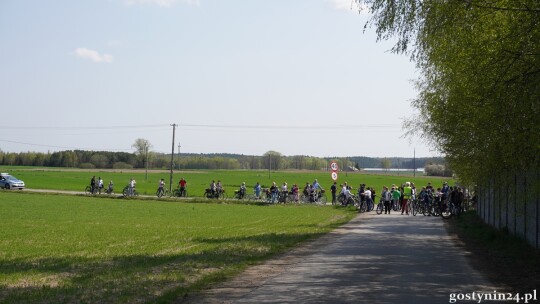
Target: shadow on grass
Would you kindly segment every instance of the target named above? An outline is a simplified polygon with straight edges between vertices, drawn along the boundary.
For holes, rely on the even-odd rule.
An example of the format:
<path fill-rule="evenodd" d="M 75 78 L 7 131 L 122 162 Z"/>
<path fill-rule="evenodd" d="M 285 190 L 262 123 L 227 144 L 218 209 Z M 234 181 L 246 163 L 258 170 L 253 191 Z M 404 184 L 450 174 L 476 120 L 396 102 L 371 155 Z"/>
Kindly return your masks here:
<path fill-rule="evenodd" d="M 481 218 L 473 211 L 465 212 L 460 218 L 452 218 L 448 223 L 448 229 L 459 237 L 462 246 L 472 253 L 471 257 L 474 267 L 486 274 L 492 281 L 509 287 L 509 291 L 514 292 L 528 293 L 540 286 L 540 251 L 531 246 L 523 239 L 517 236 L 511 234 L 506 230 L 499 230 L 483 222 Z"/>
<path fill-rule="evenodd" d="M 193 244 L 199 245 L 200 251 L 178 253 L 183 248 L 174 248 L 172 254 L 154 255 L 136 255 L 107 258 L 77 257 L 46 258 L 29 260 L 24 259 L 0 260 L 0 272 L 2 276 L 0 288 L 0 303 L 69 303 L 92 302 L 108 303 L 129 302 L 165 302 L 175 299 L 239 272 L 246 267 L 282 252 L 301 242 L 321 235 L 320 233 L 310 234 L 276 234 L 272 233 L 255 236 L 212 239 L 194 239 Z"/>

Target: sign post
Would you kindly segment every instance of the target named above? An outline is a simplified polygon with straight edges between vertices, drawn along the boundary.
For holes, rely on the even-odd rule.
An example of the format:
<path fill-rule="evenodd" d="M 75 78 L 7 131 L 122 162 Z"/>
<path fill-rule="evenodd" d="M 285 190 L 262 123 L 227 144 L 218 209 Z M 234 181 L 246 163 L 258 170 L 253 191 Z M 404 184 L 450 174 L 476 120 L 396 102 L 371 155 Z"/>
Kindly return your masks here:
<path fill-rule="evenodd" d="M 336 162 L 332 162 L 330 166 L 330 167 L 332 171 L 331 176 L 332 180 L 336 181 L 338 178 L 338 174 L 337 172 L 339 168 L 337 163 Z"/>

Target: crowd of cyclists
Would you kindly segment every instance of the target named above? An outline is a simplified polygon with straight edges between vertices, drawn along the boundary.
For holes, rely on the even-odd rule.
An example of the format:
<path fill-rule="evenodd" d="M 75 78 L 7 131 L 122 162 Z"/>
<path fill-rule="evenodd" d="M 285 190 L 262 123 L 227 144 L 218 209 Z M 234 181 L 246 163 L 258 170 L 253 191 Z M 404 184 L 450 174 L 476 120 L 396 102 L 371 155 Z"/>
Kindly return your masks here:
<path fill-rule="evenodd" d="M 437 189 L 429 182 L 419 189 L 414 183 L 408 182 L 401 185 L 383 186 L 378 204 L 375 204 L 377 196 L 376 187 L 370 187 L 365 184 L 359 184 L 358 188 L 354 190 L 346 181 L 338 186 L 335 181 L 330 188 L 332 205 L 353 206 L 362 212 L 375 210 L 380 214 L 391 214 L 392 211 L 407 215 L 421 213 L 428 215 L 444 215 L 460 213 L 463 208 L 464 201 L 470 199 L 461 187 L 450 187 L 446 181 Z M 308 182 L 301 188 L 295 183 L 290 187 L 286 181 L 279 185 L 274 181 L 270 187 L 264 188 L 258 181 L 253 187 L 253 194 L 248 193 L 248 188 L 244 181 L 234 193 L 233 199 L 260 201 L 271 203 L 310 203 L 327 204 L 326 192 L 316 178 L 312 183 Z M 160 179 L 156 193 L 158 197 L 166 196 L 187 197 L 187 181 L 182 177 L 171 195 L 165 187 L 165 179 Z M 103 193 L 112 194 L 114 185 L 112 179 L 109 183 L 107 189 L 104 189 L 104 182 L 100 176 L 97 180 L 94 175 L 85 191 L 94 194 Z M 222 182 L 213 180 L 205 191 L 204 197 L 209 198 L 223 199 L 227 198 Z M 122 192 L 124 196 L 132 196 L 137 195 L 136 188 L 136 181 L 132 178 Z M 471 201 L 475 201 L 474 195 Z"/>
<path fill-rule="evenodd" d="M 379 202 L 376 207 L 377 214 L 391 214 L 392 211 L 400 212 L 405 215 L 421 213 L 425 215 L 431 215 L 447 217 L 457 214 L 458 216 L 463 209 L 465 201 L 469 201 L 469 197 L 460 186 L 450 187 L 447 182 L 443 182 L 443 186 L 435 189 L 428 181 L 427 185 L 419 189 L 412 182 L 408 182 L 398 186 L 394 184 L 390 188 L 383 186 Z M 361 211 L 372 211 L 375 207 L 374 203 L 376 195 L 374 188 L 365 186 L 365 184 L 360 185 L 356 194 L 351 191 L 353 189 L 346 183 L 340 185 L 341 189 L 338 199 L 339 203 L 344 206 L 349 205 L 354 205 Z M 476 200 L 476 196 L 472 196 L 471 200 L 474 205 Z"/>

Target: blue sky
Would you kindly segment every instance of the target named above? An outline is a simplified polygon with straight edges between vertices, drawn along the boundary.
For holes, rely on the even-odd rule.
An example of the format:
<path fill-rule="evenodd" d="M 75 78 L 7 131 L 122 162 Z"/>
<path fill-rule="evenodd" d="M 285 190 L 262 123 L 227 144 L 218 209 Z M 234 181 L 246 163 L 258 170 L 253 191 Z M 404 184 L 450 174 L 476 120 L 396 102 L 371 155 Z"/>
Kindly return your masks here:
<path fill-rule="evenodd" d="M 181 143 L 181 152 L 200 153 L 235 153 L 260 155 L 272 149 L 286 155 L 343 156 L 357 155 L 376 156 L 411 156 L 415 148 L 417 157 L 438 155 L 417 139 L 402 139 L 401 118 L 414 115 L 409 103 L 416 95 L 412 81 L 416 76 L 414 64 L 406 57 L 389 53 L 392 42 L 377 42 L 373 30 L 363 31 L 367 16 L 351 9 L 351 0 L 135 0 L 50 1 L 0 0 L 0 78 L 1 122 L 0 149 L 8 152 L 31 151 L 55 151 L 75 148 L 92 150 L 133 151 L 131 147 L 136 138 L 149 139 L 155 152 L 171 152 L 172 123 L 177 123 L 175 150 Z"/>

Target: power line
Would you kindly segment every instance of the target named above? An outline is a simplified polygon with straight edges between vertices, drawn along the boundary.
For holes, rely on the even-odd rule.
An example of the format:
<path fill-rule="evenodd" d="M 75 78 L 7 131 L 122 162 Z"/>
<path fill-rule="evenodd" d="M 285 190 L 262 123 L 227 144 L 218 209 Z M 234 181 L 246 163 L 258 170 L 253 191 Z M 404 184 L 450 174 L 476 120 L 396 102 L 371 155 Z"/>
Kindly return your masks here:
<path fill-rule="evenodd" d="M 329 125 L 325 126 L 321 125 L 301 125 L 297 126 L 293 125 L 221 125 L 199 124 L 180 124 L 179 127 L 207 128 L 236 129 L 327 129 L 364 129 L 371 128 L 369 129 L 386 128 L 397 128 L 402 126 L 393 124 L 378 124 L 356 125 Z"/>
<path fill-rule="evenodd" d="M 0 139 L 0 142 L 4 142 L 11 143 L 26 145 L 33 146 L 49 148 L 55 148 L 72 150 L 91 151 L 96 151 L 96 149 L 94 149 L 75 147 L 62 146 L 48 145 L 40 144 L 30 143 L 15 141 Z M 98 149 L 101 151 L 130 151 L 133 149 Z"/>
<path fill-rule="evenodd" d="M 109 130 L 126 129 L 149 128 L 160 128 L 169 127 L 169 125 L 163 124 L 155 125 L 138 125 L 116 126 L 66 126 L 62 127 L 58 126 L 0 126 L 0 129 L 21 130 L 33 130 L 38 129 L 43 130 L 41 129 L 52 130 Z"/>

